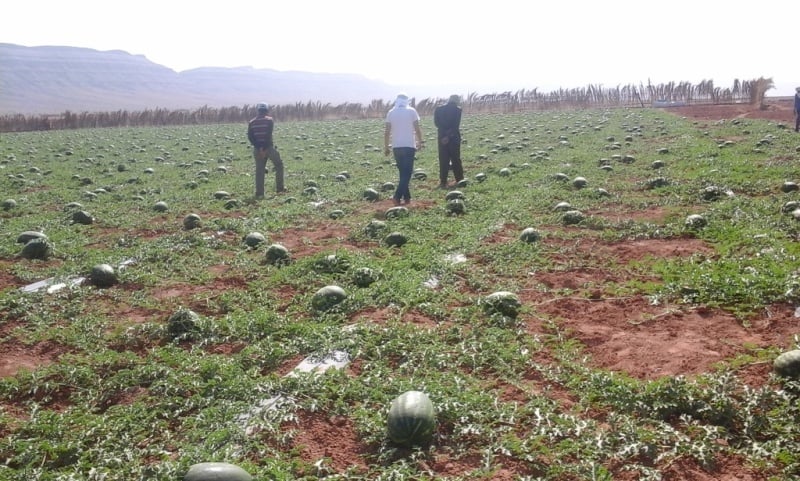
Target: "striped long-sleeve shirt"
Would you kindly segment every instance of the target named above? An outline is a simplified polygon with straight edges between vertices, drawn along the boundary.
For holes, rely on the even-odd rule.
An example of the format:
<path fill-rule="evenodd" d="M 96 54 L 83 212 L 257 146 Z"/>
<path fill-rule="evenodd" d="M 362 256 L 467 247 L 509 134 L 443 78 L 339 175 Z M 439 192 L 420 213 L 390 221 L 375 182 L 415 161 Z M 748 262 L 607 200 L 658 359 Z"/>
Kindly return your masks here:
<path fill-rule="evenodd" d="M 274 121 L 272 117 L 264 115 L 265 116 L 258 116 L 250 120 L 248 124 L 248 138 L 250 142 L 254 147 L 263 148 L 268 148 L 273 146 L 273 135 Z"/>

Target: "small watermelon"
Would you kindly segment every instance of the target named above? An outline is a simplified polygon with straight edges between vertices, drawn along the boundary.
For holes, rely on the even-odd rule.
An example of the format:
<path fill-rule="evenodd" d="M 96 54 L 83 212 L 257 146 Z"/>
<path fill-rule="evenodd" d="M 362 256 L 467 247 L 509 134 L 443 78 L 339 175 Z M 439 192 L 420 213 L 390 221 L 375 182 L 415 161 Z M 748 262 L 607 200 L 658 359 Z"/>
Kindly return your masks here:
<path fill-rule="evenodd" d="M 393 400 L 389 411 L 387 425 L 389 438 L 394 444 L 405 447 L 425 445 L 431 442 L 435 426 L 435 416 L 433 404 L 424 392 L 411 390 L 402 394 Z"/>
<path fill-rule="evenodd" d="M 191 466 L 188 472 L 184 476 L 183 481 L 252 481 L 252 476 L 240 467 L 232 464 L 220 462 L 203 462 Z"/>

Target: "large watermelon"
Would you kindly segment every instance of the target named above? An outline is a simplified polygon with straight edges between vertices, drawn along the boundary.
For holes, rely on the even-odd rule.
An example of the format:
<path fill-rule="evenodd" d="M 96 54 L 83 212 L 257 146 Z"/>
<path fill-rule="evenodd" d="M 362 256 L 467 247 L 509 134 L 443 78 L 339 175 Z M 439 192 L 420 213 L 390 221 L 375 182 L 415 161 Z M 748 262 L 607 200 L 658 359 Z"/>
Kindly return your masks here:
<path fill-rule="evenodd" d="M 775 373 L 782 377 L 791 378 L 796 380 L 800 380 L 800 348 L 782 353 L 773 361 L 773 366 Z"/>
<path fill-rule="evenodd" d="M 252 481 L 252 476 L 240 467 L 232 464 L 220 462 L 203 462 L 191 466 L 189 470 L 184 477 L 184 481 Z"/>
<path fill-rule="evenodd" d="M 327 311 L 333 308 L 345 300 L 347 297 L 346 291 L 341 287 L 334 285 L 329 285 L 321 288 L 312 295 L 312 307 L 317 311 Z"/>
<path fill-rule="evenodd" d="M 404 447 L 419 446 L 431 443 L 435 425 L 435 415 L 433 405 L 429 398 L 423 391 L 407 391 L 394 399 L 389 410 L 387 426 L 389 439 L 395 444 Z"/>

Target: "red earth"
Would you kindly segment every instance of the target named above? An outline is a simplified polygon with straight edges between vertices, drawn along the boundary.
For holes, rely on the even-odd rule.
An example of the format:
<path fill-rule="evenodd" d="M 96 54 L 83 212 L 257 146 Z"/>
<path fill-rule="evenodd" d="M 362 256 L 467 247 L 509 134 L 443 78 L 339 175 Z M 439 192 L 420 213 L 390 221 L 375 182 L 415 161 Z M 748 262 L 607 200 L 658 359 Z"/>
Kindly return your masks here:
<path fill-rule="evenodd" d="M 685 305 L 657 303 L 641 295 L 617 295 L 604 289 L 606 284 L 620 285 L 629 280 L 658 282 L 629 270 L 576 267 L 571 270 L 528 273 L 527 286 L 518 293 L 530 312 L 523 320 L 531 334 L 547 334 L 551 328 L 548 321 L 556 320 L 561 329 L 583 344 L 592 365 L 643 379 L 682 375 L 689 377 L 713 371 L 716 364 L 761 347 L 790 348 L 793 336 L 800 331 L 800 322 L 792 305 L 774 305 L 743 322 L 724 310 Z M 328 471 L 340 474 L 351 468 L 367 471 L 366 456 L 376 454 L 359 440 L 351 421 L 344 417 L 329 418 L 319 413 L 299 413 L 296 421 L 285 427 L 294 430 L 293 447 L 309 465 L 325 457 Z M 609 242 L 587 236 L 569 243 L 545 234 L 542 248 L 565 258 L 601 258 L 620 266 L 647 258 L 675 258 L 701 253 L 713 255 L 713 249 L 699 240 L 690 238 Z M 225 265 L 209 268 L 216 280 L 206 285 L 169 285 L 152 294 L 164 303 L 161 311 L 135 309 L 118 299 L 108 309 L 129 323 L 145 322 L 155 317 L 165 317 L 181 304 L 207 315 L 216 315 L 213 299 L 226 289 L 246 289 L 247 281 L 232 274 Z M 748 467 L 743 459 L 732 457 L 718 459 L 712 472 L 685 458 L 660 467 L 666 481 L 763 480 L 767 478 Z M 332 222 L 276 235 L 273 241 L 285 244 L 295 257 L 310 255 L 333 247 L 357 250 L 362 247 L 348 240 L 349 233 Z M 770 102 L 765 109 L 742 105 L 676 107 L 669 111 L 701 122 L 740 118 L 763 118 L 790 124 L 793 120 L 791 102 Z M 0 376 L 12 376 L 20 370 L 55 362 L 65 349 L 51 343 L 28 347 L 7 341 L 0 345 Z M 437 477 L 460 477 L 481 467 L 484 458 L 478 453 L 457 456 L 442 448 L 420 466 Z M 510 386 L 497 386 L 507 400 L 529 396 L 531 392 L 552 396 L 567 409 L 574 403 L 569 392 L 531 372 L 525 392 Z M 756 362 L 739 366 L 737 373 L 742 381 L 754 387 L 767 383 L 772 364 Z M 505 481 L 531 474 L 519 462 L 507 459 L 491 479 Z M 382 322 L 390 315 L 384 310 L 362 311 L 352 315 L 352 322 Z M 508 225 L 486 241 L 500 243 L 516 239 L 518 226 Z M 412 310 L 405 320 L 422 325 L 435 326 L 438 322 Z M 664 212 L 654 209 L 637 213 L 637 220 L 663 221 Z M 22 286 L 20 281 L 0 268 L 0 284 Z M 609 466 L 617 480 L 634 480 L 621 466 Z M 385 200 L 365 208 L 375 210 L 376 218 L 389 206 Z M 287 306 L 295 294 L 289 289 L 278 294 Z M 302 360 L 296 358 L 280 369 L 285 375 Z M 345 368 L 353 375 L 358 375 L 358 359 Z M 240 350 L 243 346 L 217 346 L 219 352 Z M 5 324 L 0 332 L 7 339 L 14 325 Z M 552 291 L 571 292 L 567 297 L 552 297 Z M 421 201 L 411 209 L 432 208 Z M 138 290 L 141 286 L 123 286 L 119 289 Z M 620 214 L 607 212 L 610 221 Z"/>

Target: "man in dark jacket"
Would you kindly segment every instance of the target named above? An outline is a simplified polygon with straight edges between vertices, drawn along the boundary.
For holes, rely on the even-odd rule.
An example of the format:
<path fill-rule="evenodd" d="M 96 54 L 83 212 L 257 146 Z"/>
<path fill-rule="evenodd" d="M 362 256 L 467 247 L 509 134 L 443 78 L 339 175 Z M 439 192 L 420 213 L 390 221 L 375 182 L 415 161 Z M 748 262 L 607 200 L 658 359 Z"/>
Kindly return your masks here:
<path fill-rule="evenodd" d="M 249 141 L 253 147 L 253 153 L 255 161 L 255 197 L 259 199 L 264 197 L 264 189 L 267 160 L 271 160 L 275 169 L 276 189 L 278 193 L 284 192 L 284 171 L 281 157 L 273 142 L 274 119 L 267 115 L 270 109 L 266 103 L 258 103 L 257 108 L 257 116 L 249 121 L 247 134 Z"/>
<path fill-rule="evenodd" d="M 436 108 L 434 112 L 434 123 L 438 132 L 438 151 L 440 188 L 447 188 L 448 172 L 452 168 L 456 183 L 460 182 L 464 177 L 461 155 L 461 139 L 460 126 L 462 110 L 458 104 L 460 99 L 459 95 L 451 95 L 447 103 Z"/>

